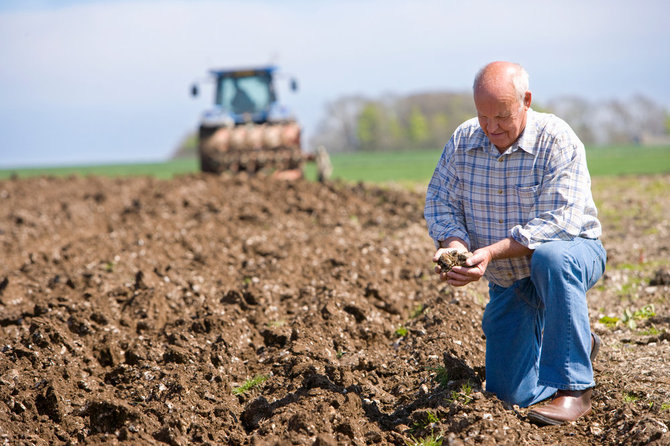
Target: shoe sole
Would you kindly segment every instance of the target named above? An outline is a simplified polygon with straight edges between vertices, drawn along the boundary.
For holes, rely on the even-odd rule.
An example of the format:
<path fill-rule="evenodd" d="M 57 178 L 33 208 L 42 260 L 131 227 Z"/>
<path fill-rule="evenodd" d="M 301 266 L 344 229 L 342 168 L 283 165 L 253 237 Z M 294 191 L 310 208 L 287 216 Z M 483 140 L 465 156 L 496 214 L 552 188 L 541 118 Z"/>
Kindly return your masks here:
<path fill-rule="evenodd" d="M 564 424 L 569 421 L 559 420 L 547 417 L 541 414 L 531 410 L 527 416 L 529 420 L 538 424 L 543 425 L 547 425 L 556 426 Z M 591 409 L 590 409 L 584 413 L 579 418 L 585 417 L 591 413 Z"/>
<path fill-rule="evenodd" d="M 599 352 L 601 345 L 601 340 L 597 334 L 595 333 L 591 333 L 592 336 L 594 341 L 592 350 L 590 354 L 590 361 L 593 363 Z"/>
<path fill-rule="evenodd" d="M 551 418 L 546 417 L 536 412 L 530 411 L 528 414 L 528 418 L 530 421 L 540 425 L 550 425 L 555 426 L 563 424 L 564 422 L 560 420 L 556 420 Z"/>

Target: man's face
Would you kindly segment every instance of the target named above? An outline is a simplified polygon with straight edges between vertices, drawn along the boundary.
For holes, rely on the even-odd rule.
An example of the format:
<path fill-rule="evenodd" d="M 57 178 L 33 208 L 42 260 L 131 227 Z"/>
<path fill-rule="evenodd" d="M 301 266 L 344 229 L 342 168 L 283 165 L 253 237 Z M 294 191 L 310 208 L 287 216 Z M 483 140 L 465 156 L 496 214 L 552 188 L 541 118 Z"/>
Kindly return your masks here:
<path fill-rule="evenodd" d="M 491 142 L 502 152 L 511 146 L 518 138 L 525 128 L 527 112 L 530 105 L 530 92 L 526 93 L 523 104 L 520 104 L 513 88 L 479 88 L 475 91 L 474 100 L 478 115 L 478 119 L 481 127 Z"/>

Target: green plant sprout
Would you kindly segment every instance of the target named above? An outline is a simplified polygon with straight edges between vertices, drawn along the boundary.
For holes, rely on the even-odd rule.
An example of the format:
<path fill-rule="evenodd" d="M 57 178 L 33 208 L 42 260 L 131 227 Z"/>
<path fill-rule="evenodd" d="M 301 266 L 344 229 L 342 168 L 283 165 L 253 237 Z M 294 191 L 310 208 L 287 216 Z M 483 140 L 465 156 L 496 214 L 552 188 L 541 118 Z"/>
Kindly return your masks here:
<path fill-rule="evenodd" d="M 631 329 L 635 329 L 637 325 L 636 321 L 640 320 L 647 319 L 656 315 L 655 310 L 653 304 L 649 304 L 634 312 L 629 309 L 624 310 L 622 321 L 624 323 Z"/>
<path fill-rule="evenodd" d="M 262 375 L 258 375 L 252 379 L 249 379 L 242 385 L 233 389 L 233 394 L 237 396 L 243 395 L 255 388 L 266 381 L 269 377 Z"/>
<path fill-rule="evenodd" d="M 627 392 L 623 392 L 623 401 L 626 403 L 631 403 L 636 401 L 640 398 L 632 393 Z"/>
<path fill-rule="evenodd" d="M 607 316 L 603 316 L 598 320 L 609 328 L 613 328 L 619 325 L 619 323 L 623 323 L 631 329 L 636 329 L 637 325 L 637 321 L 650 318 L 656 315 L 654 306 L 653 304 L 649 304 L 636 311 L 631 311 L 631 309 L 625 309 L 622 318 Z"/>
<path fill-rule="evenodd" d="M 438 423 L 440 420 L 434 412 L 427 410 L 425 419 L 419 422 L 415 422 L 413 426 L 412 431 L 419 431 L 425 429 L 431 425 Z"/>
<path fill-rule="evenodd" d="M 427 307 L 423 304 L 420 304 L 416 306 L 410 314 L 410 318 L 413 319 L 417 318 L 419 316 L 423 313 L 426 308 Z"/>
<path fill-rule="evenodd" d="M 642 335 L 653 336 L 659 335 L 661 332 L 660 330 L 653 325 L 652 326 L 646 329 L 647 330 L 642 330 L 638 333 Z"/>
<path fill-rule="evenodd" d="M 407 336 L 408 332 L 408 329 L 402 326 L 399 326 L 395 331 L 395 335 L 398 337 L 403 337 Z"/>
<path fill-rule="evenodd" d="M 418 440 L 414 436 L 410 435 L 411 441 L 404 440 L 407 446 L 442 446 L 443 438 L 441 434 L 437 434 L 431 433 L 431 435 Z"/>
<path fill-rule="evenodd" d="M 464 404 L 468 404 L 473 401 L 473 398 L 470 396 L 472 392 L 472 387 L 470 382 L 463 383 L 459 391 L 452 391 L 450 401 L 451 402 L 461 401 Z"/>
<path fill-rule="evenodd" d="M 434 367 L 428 368 L 429 371 L 435 374 L 433 380 L 438 383 L 441 387 L 446 389 L 448 385 L 449 380 L 448 376 L 448 372 L 444 366 L 438 366 Z"/>

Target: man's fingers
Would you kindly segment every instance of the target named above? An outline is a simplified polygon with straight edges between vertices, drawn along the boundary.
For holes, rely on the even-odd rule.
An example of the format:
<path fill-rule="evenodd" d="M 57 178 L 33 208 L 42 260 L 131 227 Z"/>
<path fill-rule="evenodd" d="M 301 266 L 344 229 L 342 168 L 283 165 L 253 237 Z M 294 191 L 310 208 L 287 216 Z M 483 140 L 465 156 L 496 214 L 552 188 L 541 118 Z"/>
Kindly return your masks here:
<path fill-rule="evenodd" d="M 477 265 L 486 260 L 486 257 L 480 252 L 476 252 L 478 253 L 475 253 L 467 259 L 465 263 L 468 267 L 472 267 Z"/>

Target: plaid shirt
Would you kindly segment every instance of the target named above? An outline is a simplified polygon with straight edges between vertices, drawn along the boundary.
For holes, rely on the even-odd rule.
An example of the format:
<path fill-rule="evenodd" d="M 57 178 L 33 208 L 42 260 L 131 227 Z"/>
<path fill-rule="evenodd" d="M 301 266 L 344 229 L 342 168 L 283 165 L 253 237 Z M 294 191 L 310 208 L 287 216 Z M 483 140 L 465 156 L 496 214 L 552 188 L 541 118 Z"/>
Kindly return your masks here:
<path fill-rule="evenodd" d="M 471 251 L 484 247 L 511 236 L 514 240 L 531 249 L 551 240 L 570 240 L 576 237 L 595 239 L 601 235 L 601 227 L 590 189 L 591 182 L 586 163 L 584 146 L 568 125 L 554 115 L 535 112 L 529 108 L 525 130 L 513 145 L 501 154 L 485 135 L 476 118 L 467 121 L 460 126 L 446 145 L 428 187 L 424 213 L 430 236 L 437 243 L 452 236 L 465 240 Z M 507 288 L 515 281 L 530 275 L 530 256 L 491 261 L 484 276 L 493 283 Z"/>

